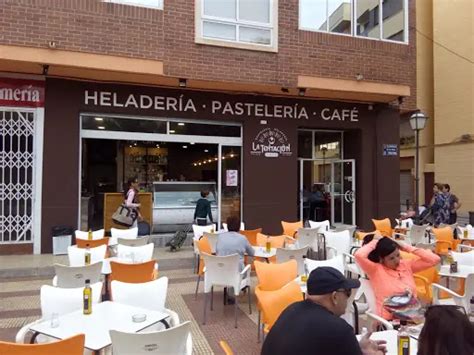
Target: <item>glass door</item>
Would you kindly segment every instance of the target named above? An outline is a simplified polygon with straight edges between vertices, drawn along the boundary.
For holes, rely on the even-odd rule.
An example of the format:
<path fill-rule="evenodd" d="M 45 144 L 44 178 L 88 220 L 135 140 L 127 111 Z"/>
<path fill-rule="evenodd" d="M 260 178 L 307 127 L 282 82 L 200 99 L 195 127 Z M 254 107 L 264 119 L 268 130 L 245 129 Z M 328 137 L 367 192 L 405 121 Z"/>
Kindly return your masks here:
<path fill-rule="evenodd" d="M 330 198 L 329 189 L 331 178 L 331 167 L 330 163 L 324 160 L 317 159 L 315 160 L 304 160 L 300 160 L 299 173 L 300 186 L 299 201 L 299 219 L 317 221 L 330 220 L 331 211 L 330 210 Z"/>
<path fill-rule="evenodd" d="M 338 160 L 330 163 L 331 177 L 330 190 L 329 188 L 331 199 L 331 224 L 334 225 L 341 224 L 356 225 L 356 211 L 355 170 L 355 159 L 349 159 L 347 160 Z"/>
<path fill-rule="evenodd" d="M 220 170 L 219 187 L 220 191 L 219 216 L 219 227 L 225 222 L 229 216 L 235 215 L 242 219 L 241 199 L 242 187 L 242 171 L 241 146 L 230 146 L 220 145 Z"/>

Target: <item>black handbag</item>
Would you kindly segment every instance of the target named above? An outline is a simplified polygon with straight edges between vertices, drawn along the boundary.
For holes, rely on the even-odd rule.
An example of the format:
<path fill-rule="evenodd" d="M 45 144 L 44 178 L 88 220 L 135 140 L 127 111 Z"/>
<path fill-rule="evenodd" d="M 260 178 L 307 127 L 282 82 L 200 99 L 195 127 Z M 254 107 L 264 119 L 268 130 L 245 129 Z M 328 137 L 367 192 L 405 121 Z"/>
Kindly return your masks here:
<path fill-rule="evenodd" d="M 119 206 L 112 216 L 112 220 L 117 224 L 128 227 L 132 226 L 135 221 L 137 217 L 137 214 L 134 209 L 133 209 L 122 204 L 123 205 Z"/>

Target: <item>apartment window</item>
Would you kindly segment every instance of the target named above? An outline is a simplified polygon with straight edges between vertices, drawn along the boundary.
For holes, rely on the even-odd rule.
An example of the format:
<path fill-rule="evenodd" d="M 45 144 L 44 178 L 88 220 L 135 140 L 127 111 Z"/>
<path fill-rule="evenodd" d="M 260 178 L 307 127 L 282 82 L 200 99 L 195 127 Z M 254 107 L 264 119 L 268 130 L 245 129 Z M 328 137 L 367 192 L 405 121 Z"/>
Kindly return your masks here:
<path fill-rule="evenodd" d="M 277 45 L 277 0 L 196 0 L 196 42 L 199 43 L 220 45 L 261 50 L 276 51 Z"/>
<path fill-rule="evenodd" d="M 159 9 L 163 9 L 163 0 L 103 0 L 103 2 L 116 3 L 128 5 L 146 7 Z"/>
<path fill-rule="evenodd" d="M 349 35 L 374 39 L 408 43 L 408 23 L 407 0 L 300 0 L 299 7 L 299 29 Z"/>

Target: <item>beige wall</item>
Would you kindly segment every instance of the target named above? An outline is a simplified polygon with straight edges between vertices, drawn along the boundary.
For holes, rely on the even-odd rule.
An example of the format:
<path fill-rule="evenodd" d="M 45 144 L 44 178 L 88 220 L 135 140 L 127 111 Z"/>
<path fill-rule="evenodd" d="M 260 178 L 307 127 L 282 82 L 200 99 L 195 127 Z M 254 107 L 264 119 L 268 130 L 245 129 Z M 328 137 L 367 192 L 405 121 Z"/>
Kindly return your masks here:
<path fill-rule="evenodd" d="M 449 183 L 462 202 L 461 212 L 474 211 L 474 142 L 472 138 L 474 134 L 474 114 L 473 103 L 474 99 L 473 84 L 473 47 L 474 37 L 472 21 L 473 17 L 473 0 L 433 0 L 433 36 L 434 108 L 435 118 L 434 123 L 435 157 L 435 181 Z M 462 135 L 471 134 L 471 142 L 463 144 L 459 144 Z"/>
<path fill-rule="evenodd" d="M 417 105 L 418 109 L 425 113 L 429 118 L 423 131 L 420 132 L 420 156 L 419 175 L 420 179 L 419 190 L 419 202 L 425 201 L 424 190 L 424 173 L 427 165 L 434 163 L 434 151 L 433 147 L 434 141 L 434 129 L 433 76 L 433 43 L 431 39 L 433 36 L 433 4 L 431 0 L 419 0 L 417 3 L 417 9 L 416 13 L 417 19 L 417 69 L 417 82 L 418 86 L 417 95 Z M 415 149 L 406 149 L 401 151 L 401 157 L 414 157 L 415 153 Z"/>

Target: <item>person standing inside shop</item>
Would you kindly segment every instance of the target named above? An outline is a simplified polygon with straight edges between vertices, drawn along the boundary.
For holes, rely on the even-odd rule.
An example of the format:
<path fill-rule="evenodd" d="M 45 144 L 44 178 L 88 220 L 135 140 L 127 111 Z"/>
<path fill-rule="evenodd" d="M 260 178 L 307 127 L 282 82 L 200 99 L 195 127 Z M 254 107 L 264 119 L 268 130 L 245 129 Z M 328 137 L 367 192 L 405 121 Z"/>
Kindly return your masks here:
<path fill-rule="evenodd" d="M 131 228 L 137 227 L 138 221 L 142 219 L 142 217 L 139 210 L 140 206 L 138 195 L 138 188 L 139 186 L 138 179 L 135 175 L 135 177 L 129 179 L 127 183 L 126 193 L 124 194 L 125 199 L 124 203 L 126 207 L 130 208 L 135 216 L 134 222 Z"/>
<path fill-rule="evenodd" d="M 194 214 L 194 219 L 196 223 L 197 224 L 203 226 L 203 225 L 207 225 L 207 218 L 209 217 L 210 222 L 213 223 L 213 219 L 211 209 L 211 204 L 207 197 L 209 195 L 209 191 L 205 190 L 201 190 L 201 197 L 197 202 Z"/>

